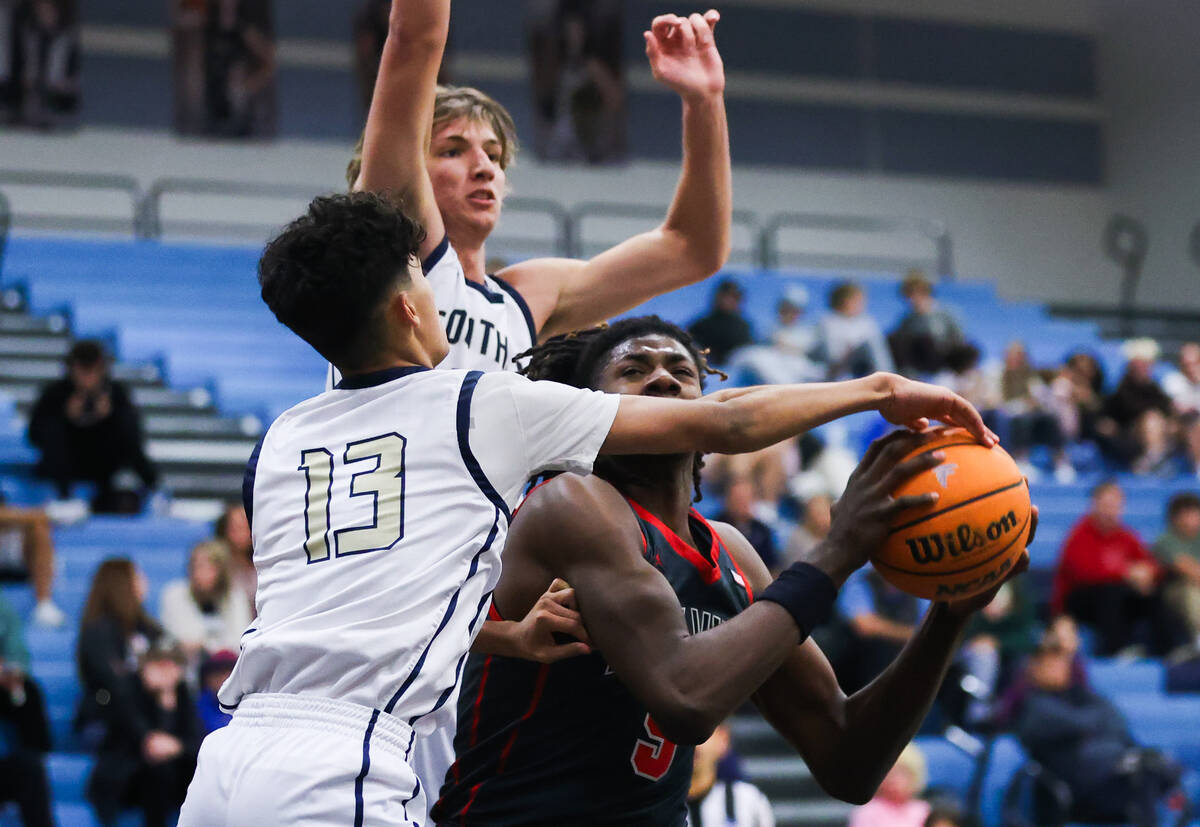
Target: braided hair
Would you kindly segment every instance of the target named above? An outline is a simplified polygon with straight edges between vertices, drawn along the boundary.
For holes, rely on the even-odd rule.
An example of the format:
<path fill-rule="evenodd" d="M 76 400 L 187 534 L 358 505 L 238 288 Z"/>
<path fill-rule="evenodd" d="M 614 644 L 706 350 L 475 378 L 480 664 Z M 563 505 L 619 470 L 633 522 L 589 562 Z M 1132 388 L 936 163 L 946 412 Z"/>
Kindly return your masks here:
<path fill-rule="evenodd" d="M 583 389 L 596 389 L 596 380 L 605 363 L 605 358 L 620 344 L 631 339 L 656 335 L 667 337 L 679 342 L 688 353 L 697 367 L 700 386 L 703 391 L 708 376 L 717 375 L 724 381 L 726 374 L 709 366 L 706 356 L 707 350 L 701 348 L 687 331 L 655 315 L 622 319 L 614 323 L 556 336 L 518 355 L 516 359 L 521 366 L 520 373 L 529 379 L 554 381 Z M 701 470 L 703 466 L 703 454 L 697 453 L 693 465 L 694 503 L 701 500 Z"/>

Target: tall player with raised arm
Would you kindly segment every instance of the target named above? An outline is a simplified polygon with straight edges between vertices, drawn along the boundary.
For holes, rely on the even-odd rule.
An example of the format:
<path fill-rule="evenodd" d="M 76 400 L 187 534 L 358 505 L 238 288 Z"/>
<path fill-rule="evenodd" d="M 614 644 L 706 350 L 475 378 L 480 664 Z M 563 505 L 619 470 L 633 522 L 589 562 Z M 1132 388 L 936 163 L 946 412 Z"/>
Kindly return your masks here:
<path fill-rule="evenodd" d="M 450 0 L 393 0 L 386 41 L 361 146 L 347 169 L 352 190 L 401 193 L 427 231 L 419 251 L 451 349 L 441 367 L 486 370 L 515 370 L 514 357 L 543 338 L 598 323 L 659 294 L 708 277 L 723 265 L 729 253 L 732 206 L 728 132 L 723 98 L 724 72 L 713 31 L 720 15 L 658 16 L 645 34 L 646 50 L 654 77 L 681 96 L 683 112 L 683 165 L 674 199 L 662 224 L 588 260 L 534 258 L 490 275 L 485 272 L 485 243 L 500 218 L 510 167 L 517 153 L 517 135 L 510 115 L 498 102 L 476 89 L 436 86 L 450 17 Z M 493 654 L 515 654 L 544 662 L 587 650 L 579 642 L 557 647 L 549 630 L 584 637 L 568 591 L 545 594 L 537 609 L 516 622 L 487 621 L 475 649 Z M 451 699 L 434 717 L 425 721 L 415 753 L 419 776 L 436 789 L 453 759 L 456 699 Z M 337 380 L 331 368 L 329 387 Z"/>
<path fill-rule="evenodd" d="M 450 15 L 450 0 L 393 0 L 389 31 L 359 155 L 347 173 L 354 190 L 402 193 L 428 232 L 420 251 L 452 344 L 446 367 L 510 369 L 512 357 L 546 337 L 597 324 L 662 293 L 705 279 L 722 267 L 729 255 L 732 207 L 728 133 L 723 96 L 725 71 L 713 37 L 719 13 L 657 16 L 644 36 L 653 76 L 680 95 L 683 109 L 683 167 L 674 197 L 662 224 L 588 260 L 545 258 L 519 262 L 490 277 L 485 271 L 485 242 L 499 221 L 517 141 L 511 117 L 500 104 L 476 89 L 436 86 Z"/>
<path fill-rule="evenodd" d="M 241 654 L 219 697 L 233 721 L 206 739 L 181 817 L 181 825 L 422 824 L 425 795 L 409 762 L 417 728 L 455 693 L 465 657 L 497 583 L 510 514 L 530 476 L 550 469 L 588 472 L 597 454 L 754 451 L 848 413 L 877 408 L 896 423 L 924 425 L 928 416 L 959 424 L 989 443 L 994 439 L 970 404 L 948 390 L 885 375 L 843 383 L 744 389 L 694 401 L 614 395 L 529 380 L 509 372 L 431 370 L 450 350 L 431 287 L 419 267 L 420 227 L 393 203 L 367 193 L 319 198 L 268 247 L 259 266 L 263 297 L 277 317 L 343 372 L 339 387 L 292 407 L 271 424 L 248 465 L 243 491 L 259 578 L 257 624 L 244 635 Z M 815 601 L 833 601 L 830 577 L 814 569 L 784 575 L 743 614 L 793 617 L 799 626 Z M 902 501 L 916 506 L 930 500 L 920 496 Z"/>

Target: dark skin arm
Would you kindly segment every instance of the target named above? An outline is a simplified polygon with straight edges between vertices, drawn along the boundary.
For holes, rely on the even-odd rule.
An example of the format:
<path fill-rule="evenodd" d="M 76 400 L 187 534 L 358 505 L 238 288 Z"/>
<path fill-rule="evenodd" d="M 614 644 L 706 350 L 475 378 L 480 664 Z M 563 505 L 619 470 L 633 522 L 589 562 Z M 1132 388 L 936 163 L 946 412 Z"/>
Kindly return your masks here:
<path fill-rule="evenodd" d="M 754 701 L 766 719 L 797 749 L 824 790 L 837 798 L 860 804 L 869 800 L 905 745 L 910 742 L 927 713 L 959 647 L 971 615 L 991 601 L 996 589 L 975 598 L 950 604 L 936 602 L 895 661 L 869 685 L 848 698 L 842 693 L 830 663 L 817 645 L 810 640 L 796 649 L 754 695 Z M 718 531 L 756 593 L 771 582 L 770 574 L 746 539 L 731 527 L 720 525 Z M 1014 569 L 1014 575 L 1027 567 L 1027 557 Z"/>
<path fill-rule="evenodd" d="M 802 640 L 791 615 L 776 603 L 761 601 L 723 624 L 698 635 L 689 635 L 676 595 L 664 577 L 642 557 L 642 535 L 628 505 L 613 486 L 595 477 L 562 476 L 532 492 L 514 521 L 506 546 L 506 571 L 494 598 L 502 611 L 531 605 L 551 577 L 563 577 L 575 587 L 580 611 L 594 643 L 623 684 L 643 703 L 670 741 L 697 744 L 779 668 Z M 853 480 L 846 496 L 851 506 L 838 510 L 847 540 L 817 545 L 808 560 L 839 584 L 866 561 L 865 549 L 875 548 L 892 517 L 905 509 L 929 503 L 929 495 L 893 500 L 885 495 L 901 481 L 942 461 L 937 451 L 897 465 L 897 460 L 930 437 L 907 433 L 882 440 L 863 458 L 868 470 Z M 865 525 L 874 526 L 875 535 L 861 536 L 852 531 Z"/>

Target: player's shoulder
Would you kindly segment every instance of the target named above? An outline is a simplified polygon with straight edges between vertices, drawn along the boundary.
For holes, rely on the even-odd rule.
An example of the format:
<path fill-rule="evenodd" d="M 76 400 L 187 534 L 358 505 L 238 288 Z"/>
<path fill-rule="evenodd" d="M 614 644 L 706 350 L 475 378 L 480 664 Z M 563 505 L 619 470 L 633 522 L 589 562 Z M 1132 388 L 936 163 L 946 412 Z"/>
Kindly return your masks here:
<path fill-rule="evenodd" d="M 636 528 L 636 521 L 632 511 L 619 491 L 611 484 L 594 475 L 581 475 L 573 473 L 562 473 L 535 487 L 526 497 L 514 517 L 514 530 L 520 520 L 525 528 L 539 527 L 560 536 L 574 536 L 625 528 Z"/>

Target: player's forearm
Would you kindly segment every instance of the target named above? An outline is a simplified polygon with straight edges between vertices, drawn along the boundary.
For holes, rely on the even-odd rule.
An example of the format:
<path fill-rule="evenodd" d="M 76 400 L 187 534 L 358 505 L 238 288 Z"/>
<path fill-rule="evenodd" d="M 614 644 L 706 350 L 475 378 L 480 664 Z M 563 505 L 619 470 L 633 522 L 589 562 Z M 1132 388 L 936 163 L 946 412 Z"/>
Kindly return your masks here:
<path fill-rule="evenodd" d="M 683 254 L 680 267 L 681 283 L 688 283 L 711 275 L 724 265 L 731 251 L 732 191 L 728 127 L 723 96 L 720 92 L 699 94 L 683 98 L 683 159 L 681 176 L 663 226 L 664 233 L 678 238 L 682 242 Z"/>
<path fill-rule="evenodd" d="M 746 701 L 781 665 L 801 641 L 799 630 L 792 618 L 780 605 L 761 601 L 718 627 L 681 639 L 672 653 L 662 653 L 643 666 L 644 690 L 651 696 L 644 699 L 648 709 L 667 737 L 676 743 L 695 744 L 704 742 L 716 727 Z"/>
<path fill-rule="evenodd" d="M 389 39 L 394 45 L 409 48 L 420 46 L 436 49 L 439 55 L 444 47 L 448 31 L 450 12 L 450 0 L 393 0 L 389 16 Z"/>
<path fill-rule="evenodd" d="M 711 448 L 722 453 L 738 453 L 757 450 L 805 432 L 833 420 L 855 413 L 875 409 L 888 398 L 890 392 L 886 375 L 878 375 L 844 382 L 797 385 L 762 386 L 729 398 L 721 404 L 726 407 L 725 430 L 720 436 L 729 439 L 729 445 Z"/>
<path fill-rule="evenodd" d="M 869 685 L 845 700 L 845 736 L 837 740 L 831 758 L 835 765 L 859 780 L 867 797 L 873 794 L 905 745 L 911 741 L 933 702 L 965 632 L 967 620 L 950 612 L 944 604 L 935 604 L 927 614 L 925 620 L 894 662 Z"/>

